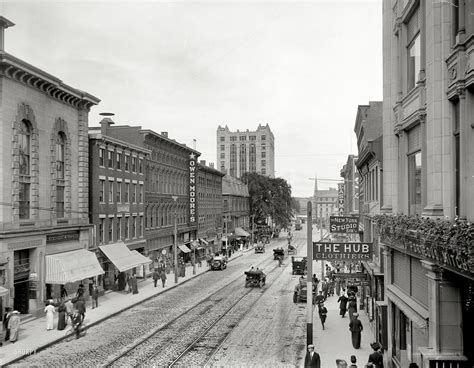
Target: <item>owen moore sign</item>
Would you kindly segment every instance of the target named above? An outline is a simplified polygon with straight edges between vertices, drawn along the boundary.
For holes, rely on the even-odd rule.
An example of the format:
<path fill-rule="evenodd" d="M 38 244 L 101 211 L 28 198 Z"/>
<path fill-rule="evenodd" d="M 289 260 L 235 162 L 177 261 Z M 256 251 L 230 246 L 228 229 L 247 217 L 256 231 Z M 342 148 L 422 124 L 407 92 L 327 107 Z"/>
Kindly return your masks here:
<path fill-rule="evenodd" d="M 359 217 L 337 216 L 330 216 L 329 220 L 330 224 L 330 233 L 341 233 L 345 234 L 352 233 L 358 233 L 359 229 Z"/>
<path fill-rule="evenodd" d="M 189 157 L 189 225 L 195 225 L 197 221 L 197 206 L 196 193 L 197 193 L 196 189 L 197 167 L 197 158 L 195 154 L 191 153 Z"/>
<path fill-rule="evenodd" d="M 351 242 L 338 243 L 332 242 L 313 242 L 313 260 L 326 260 L 333 261 L 337 260 L 346 261 L 358 261 L 371 260 L 373 252 L 373 243 Z"/>

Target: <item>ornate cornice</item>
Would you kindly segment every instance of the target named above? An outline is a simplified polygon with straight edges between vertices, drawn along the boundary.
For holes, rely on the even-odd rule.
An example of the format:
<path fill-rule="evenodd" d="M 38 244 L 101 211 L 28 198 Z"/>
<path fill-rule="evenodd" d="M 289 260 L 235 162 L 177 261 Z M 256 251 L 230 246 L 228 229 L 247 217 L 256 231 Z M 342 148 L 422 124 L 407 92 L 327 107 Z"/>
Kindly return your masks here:
<path fill-rule="evenodd" d="M 0 52 L 0 76 L 14 80 L 19 83 L 26 85 L 41 92 L 46 94 L 52 98 L 79 109 L 85 109 L 89 110 L 92 106 L 97 105 L 101 100 L 87 93 L 73 88 L 65 84 L 59 79 L 21 60 L 5 52 Z"/>

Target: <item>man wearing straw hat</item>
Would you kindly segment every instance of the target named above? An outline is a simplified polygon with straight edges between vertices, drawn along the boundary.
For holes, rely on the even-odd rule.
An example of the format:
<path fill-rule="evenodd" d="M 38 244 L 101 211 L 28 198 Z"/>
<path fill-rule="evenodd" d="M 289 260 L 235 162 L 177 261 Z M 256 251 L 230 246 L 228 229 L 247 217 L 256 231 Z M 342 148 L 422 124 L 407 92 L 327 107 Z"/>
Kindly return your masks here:
<path fill-rule="evenodd" d="M 319 354 L 314 351 L 314 345 L 310 344 L 309 346 L 308 344 L 308 352 L 306 355 L 305 360 L 304 367 L 313 368 L 320 368 L 320 358 Z"/>

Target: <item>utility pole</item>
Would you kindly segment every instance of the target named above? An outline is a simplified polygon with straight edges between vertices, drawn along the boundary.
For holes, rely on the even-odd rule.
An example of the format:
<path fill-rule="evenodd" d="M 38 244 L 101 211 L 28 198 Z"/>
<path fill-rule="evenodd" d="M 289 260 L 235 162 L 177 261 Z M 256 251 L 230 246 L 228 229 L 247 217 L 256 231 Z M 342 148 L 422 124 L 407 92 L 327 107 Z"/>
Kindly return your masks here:
<path fill-rule="evenodd" d="M 174 218 L 174 242 L 173 246 L 174 260 L 174 274 L 175 284 L 179 283 L 178 282 L 178 278 L 177 251 L 177 202 L 178 196 L 172 196 L 172 200 L 173 199 L 175 203 Z"/>
<path fill-rule="evenodd" d="M 322 210 L 322 206 L 321 204 L 320 211 L 320 241 L 324 240 L 323 239 L 323 227 Z M 321 282 L 325 281 L 324 280 L 325 274 L 325 261 L 323 260 L 321 260 Z"/>
<path fill-rule="evenodd" d="M 313 289 L 312 280 L 312 270 L 313 256 L 312 233 L 312 205 L 311 201 L 308 201 L 307 206 L 307 345 L 313 344 L 313 297 L 312 293 Z"/>

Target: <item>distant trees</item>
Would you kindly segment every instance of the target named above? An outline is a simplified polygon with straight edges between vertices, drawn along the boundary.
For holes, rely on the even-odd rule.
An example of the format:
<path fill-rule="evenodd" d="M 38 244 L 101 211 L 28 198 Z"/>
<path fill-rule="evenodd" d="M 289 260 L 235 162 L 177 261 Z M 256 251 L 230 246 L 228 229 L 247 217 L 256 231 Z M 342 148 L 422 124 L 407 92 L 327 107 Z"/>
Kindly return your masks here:
<path fill-rule="evenodd" d="M 254 217 L 255 224 L 264 224 L 269 216 L 275 225 L 281 228 L 289 227 L 293 212 L 296 210 L 297 202 L 291 195 L 291 187 L 284 178 L 271 178 L 255 173 L 246 173 L 240 178 L 244 183 L 248 185 L 250 198 L 250 212 Z"/>

